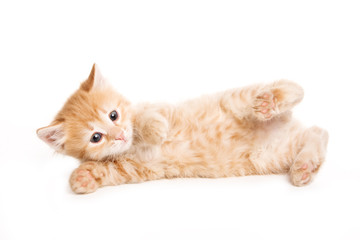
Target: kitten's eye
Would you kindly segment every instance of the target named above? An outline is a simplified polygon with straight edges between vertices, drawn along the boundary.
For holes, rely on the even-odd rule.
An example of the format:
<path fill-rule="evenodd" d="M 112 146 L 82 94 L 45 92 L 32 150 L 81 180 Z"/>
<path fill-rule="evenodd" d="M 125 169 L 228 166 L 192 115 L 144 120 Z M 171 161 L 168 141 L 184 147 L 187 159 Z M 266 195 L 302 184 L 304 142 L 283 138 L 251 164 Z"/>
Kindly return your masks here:
<path fill-rule="evenodd" d="M 95 133 L 91 136 L 91 137 L 90 141 L 94 143 L 96 143 L 100 141 L 102 137 L 102 134 L 97 132 Z"/>
<path fill-rule="evenodd" d="M 116 110 L 113 111 L 109 114 L 109 118 L 113 121 L 117 120 L 118 118 L 118 114 Z"/>

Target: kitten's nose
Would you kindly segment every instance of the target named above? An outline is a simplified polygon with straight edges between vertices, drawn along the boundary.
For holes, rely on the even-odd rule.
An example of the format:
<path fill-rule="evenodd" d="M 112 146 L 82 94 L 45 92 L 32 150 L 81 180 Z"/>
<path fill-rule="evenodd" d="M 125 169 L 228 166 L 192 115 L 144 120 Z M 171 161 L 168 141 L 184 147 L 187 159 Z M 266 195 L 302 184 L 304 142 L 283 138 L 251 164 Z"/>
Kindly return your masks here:
<path fill-rule="evenodd" d="M 121 128 L 117 127 L 113 127 L 110 131 L 109 134 L 113 139 L 118 140 L 126 141 L 125 135 L 123 130 Z"/>

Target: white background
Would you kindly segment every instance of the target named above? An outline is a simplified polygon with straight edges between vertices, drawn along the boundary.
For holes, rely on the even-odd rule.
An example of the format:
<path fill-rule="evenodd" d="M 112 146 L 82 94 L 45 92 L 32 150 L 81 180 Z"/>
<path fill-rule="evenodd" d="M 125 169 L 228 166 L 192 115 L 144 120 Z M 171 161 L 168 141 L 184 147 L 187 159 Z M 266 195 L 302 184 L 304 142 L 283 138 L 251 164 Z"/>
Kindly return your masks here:
<path fill-rule="evenodd" d="M 359 133 L 360 27 L 359 1 L 222 1 L 173 0 L 129 1 L 0 1 L 0 82 L 0 240 L 21 239 L 360 239 L 360 184 Z M 302 188 L 293 187 L 286 176 L 256 176 L 226 179 L 186 179 L 166 180 L 104 188 L 91 195 L 74 195 L 68 185 L 68 176 L 78 164 L 77 160 L 56 154 L 36 137 L 35 130 L 49 123 L 68 97 L 88 75 L 94 61 L 99 65 L 103 73 L 121 93 L 134 102 L 147 101 L 177 102 L 188 98 L 257 82 L 268 82 L 282 78 L 288 78 L 301 84 L 305 90 L 305 99 L 295 110 L 295 115 L 309 126 L 315 124 L 328 129 L 330 136 L 327 161 L 312 184 Z"/>

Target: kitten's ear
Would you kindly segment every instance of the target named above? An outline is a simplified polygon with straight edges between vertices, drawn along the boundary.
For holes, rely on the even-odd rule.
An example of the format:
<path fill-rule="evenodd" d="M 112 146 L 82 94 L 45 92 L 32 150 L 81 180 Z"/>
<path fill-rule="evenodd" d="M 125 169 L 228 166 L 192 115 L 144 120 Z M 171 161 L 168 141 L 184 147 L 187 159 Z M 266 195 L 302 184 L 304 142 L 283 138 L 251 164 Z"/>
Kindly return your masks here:
<path fill-rule="evenodd" d="M 38 129 L 37 132 L 38 137 L 42 140 L 48 144 L 54 149 L 59 152 L 61 152 L 64 150 L 65 136 L 62 123 L 59 124 L 53 125 L 52 125 Z"/>
<path fill-rule="evenodd" d="M 96 63 L 94 63 L 92 69 L 88 78 L 85 82 L 82 83 L 81 88 L 82 89 L 88 92 L 91 90 L 100 89 L 105 88 L 103 87 L 107 86 L 107 82 L 105 78 L 102 75 Z"/>

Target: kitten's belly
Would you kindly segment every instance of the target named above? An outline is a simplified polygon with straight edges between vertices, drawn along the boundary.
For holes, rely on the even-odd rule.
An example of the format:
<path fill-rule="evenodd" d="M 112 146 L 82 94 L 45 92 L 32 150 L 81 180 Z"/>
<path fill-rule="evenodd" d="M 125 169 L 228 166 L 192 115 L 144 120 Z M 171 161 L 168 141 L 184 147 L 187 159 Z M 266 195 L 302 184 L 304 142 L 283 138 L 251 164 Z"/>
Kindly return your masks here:
<path fill-rule="evenodd" d="M 249 160 L 249 153 L 251 149 L 251 143 L 254 136 L 249 130 L 245 130 L 243 126 L 231 119 L 223 120 L 210 124 L 190 124 L 183 128 L 173 129 L 170 133 L 168 140 L 161 146 L 161 162 L 168 166 L 168 170 L 173 172 L 173 175 L 178 175 L 186 177 L 196 176 L 211 177 L 216 177 L 235 176 L 253 174 L 255 170 Z"/>
<path fill-rule="evenodd" d="M 269 163 L 279 156 L 277 155 L 286 151 L 292 126 L 291 121 L 275 121 L 264 125 L 256 126 L 238 122 L 231 119 L 223 120 L 212 124 L 196 125 L 190 125 L 183 129 L 175 129 L 171 132 L 168 140 L 162 145 L 160 153 L 161 154 L 160 161 L 167 166 L 169 171 L 175 176 L 192 177 L 190 176 L 217 177 L 237 176 L 263 173 Z M 262 155 L 267 157 L 259 159 Z M 259 161 L 262 165 L 258 166 Z"/>

